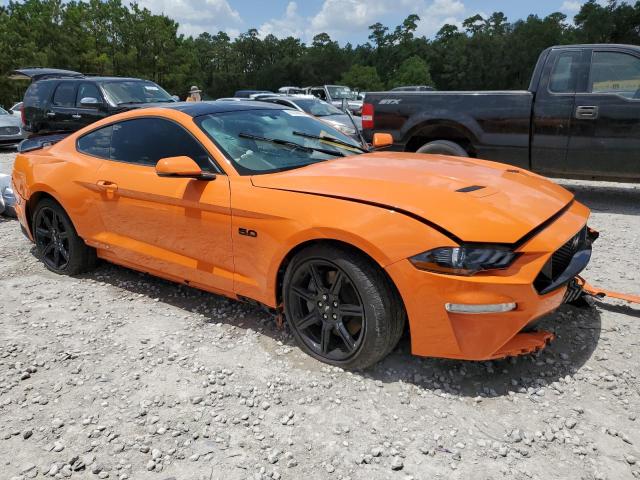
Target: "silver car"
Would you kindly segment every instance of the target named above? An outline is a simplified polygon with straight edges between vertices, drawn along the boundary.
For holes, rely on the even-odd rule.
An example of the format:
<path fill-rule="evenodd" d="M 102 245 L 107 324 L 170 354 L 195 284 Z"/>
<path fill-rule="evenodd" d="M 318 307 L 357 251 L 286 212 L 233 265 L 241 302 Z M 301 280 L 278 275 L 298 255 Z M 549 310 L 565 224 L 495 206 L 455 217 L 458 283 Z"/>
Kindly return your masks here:
<path fill-rule="evenodd" d="M 0 215 L 3 215 L 15 217 L 16 213 L 15 208 L 16 200 L 11 184 L 11 176 L 4 174 L 0 174 Z"/>
<path fill-rule="evenodd" d="M 14 146 L 21 142 L 26 136 L 22 128 L 21 118 L 11 114 L 0 107 L 0 147 L 5 146 Z"/>
<path fill-rule="evenodd" d="M 362 120 L 358 117 L 354 117 L 352 122 L 348 115 L 336 107 L 311 95 L 294 95 L 290 96 L 282 96 L 262 97 L 258 100 L 288 106 L 312 115 L 329 124 L 343 133 L 350 136 L 359 141 L 362 128 Z"/>

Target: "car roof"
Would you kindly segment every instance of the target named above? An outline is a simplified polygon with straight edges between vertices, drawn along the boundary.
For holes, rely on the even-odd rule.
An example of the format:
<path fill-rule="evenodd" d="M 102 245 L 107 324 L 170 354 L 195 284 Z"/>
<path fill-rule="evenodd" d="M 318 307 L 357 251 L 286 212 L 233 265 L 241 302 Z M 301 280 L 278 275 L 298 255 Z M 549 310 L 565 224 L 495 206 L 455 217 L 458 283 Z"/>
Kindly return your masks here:
<path fill-rule="evenodd" d="M 640 46 L 636 45 L 626 44 L 614 44 L 616 43 L 606 44 L 601 43 L 597 44 L 579 44 L 559 45 L 555 45 L 548 48 L 551 49 L 563 49 L 567 48 L 574 49 L 606 48 L 619 49 L 629 49 L 633 50 L 640 51 Z"/>
<path fill-rule="evenodd" d="M 231 112 L 236 111 L 265 110 L 267 109 L 280 110 L 288 108 L 280 105 L 257 101 L 246 100 L 248 101 L 214 101 L 192 102 L 178 102 L 170 104 L 150 104 L 148 108 L 164 108 L 176 110 L 194 117 L 204 115 Z"/>

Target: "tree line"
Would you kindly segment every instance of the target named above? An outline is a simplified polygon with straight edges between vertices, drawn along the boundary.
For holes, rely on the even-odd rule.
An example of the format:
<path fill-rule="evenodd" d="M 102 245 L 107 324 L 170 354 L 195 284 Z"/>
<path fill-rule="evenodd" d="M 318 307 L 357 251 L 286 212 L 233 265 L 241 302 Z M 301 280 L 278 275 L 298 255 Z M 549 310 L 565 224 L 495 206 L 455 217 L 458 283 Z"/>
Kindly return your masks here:
<path fill-rule="evenodd" d="M 0 104 L 7 106 L 21 98 L 27 83 L 7 80 L 12 69 L 28 66 L 45 66 L 69 69 L 89 74 L 141 77 L 155 81 L 171 93 L 183 97 L 193 83 L 202 88 L 207 99 L 228 96 L 238 89 L 274 89 L 286 85 L 303 86 L 340 83 L 365 91 L 379 90 L 407 84 L 427 84 L 441 90 L 488 89 L 525 89 L 537 57 L 544 48 L 556 44 L 581 43 L 617 43 L 640 44 L 640 0 L 633 4 L 611 0 L 603 5 L 594 0 L 585 2 L 571 23 L 563 13 L 553 13 L 543 18 L 534 14 L 511 23 L 500 11 L 485 17 L 477 14 L 465 20 L 460 27 L 446 23 L 432 40 L 416 34 L 419 17 L 412 13 L 399 25 L 392 28 L 379 23 L 370 26 L 368 41 L 360 45 L 341 45 L 326 33 L 319 33 L 307 44 L 294 37 L 260 36 L 258 30 L 250 29 L 232 40 L 226 32 L 203 33 L 195 37 L 178 34 L 179 24 L 168 16 L 155 14 L 135 3 L 124 5 L 121 0 L 100 1 L 27 0 L 0 6 Z"/>

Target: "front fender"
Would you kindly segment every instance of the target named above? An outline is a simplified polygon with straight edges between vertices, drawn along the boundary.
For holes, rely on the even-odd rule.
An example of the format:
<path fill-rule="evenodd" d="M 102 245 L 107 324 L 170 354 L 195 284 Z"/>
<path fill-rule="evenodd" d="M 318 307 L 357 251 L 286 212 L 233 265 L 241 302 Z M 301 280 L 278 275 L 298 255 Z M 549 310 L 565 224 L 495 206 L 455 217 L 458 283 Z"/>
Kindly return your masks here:
<path fill-rule="evenodd" d="M 234 288 L 237 295 L 252 298 L 270 306 L 276 306 L 278 273 L 291 253 L 306 243 L 314 241 L 331 240 L 350 245 L 365 253 L 383 268 L 393 263 L 438 246 L 454 246 L 455 242 L 429 226 L 413 218 L 394 210 L 347 200 L 265 188 L 258 189 L 260 198 L 256 197 L 256 186 L 239 187 L 236 183 L 232 188 L 233 242 L 235 267 Z M 240 228 L 253 230 L 257 236 L 251 237 L 238 234 Z"/>

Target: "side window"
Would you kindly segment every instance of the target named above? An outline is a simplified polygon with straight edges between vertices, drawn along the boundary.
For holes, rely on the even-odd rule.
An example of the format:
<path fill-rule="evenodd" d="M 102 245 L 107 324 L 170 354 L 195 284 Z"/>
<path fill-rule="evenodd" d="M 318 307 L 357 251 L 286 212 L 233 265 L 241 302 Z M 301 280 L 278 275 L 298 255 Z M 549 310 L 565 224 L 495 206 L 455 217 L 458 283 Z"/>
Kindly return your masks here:
<path fill-rule="evenodd" d="M 590 87 L 589 91 L 593 93 L 614 93 L 629 98 L 640 98 L 640 59 L 629 54 L 618 52 L 593 52 L 590 80 Z"/>
<path fill-rule="evenodd" d="M 549 82 L 549 90 L 554 93 L 575 93 L 576 90 L 577 76 L 581 52 L 579 51 L 562 52 L 556 58 Z"/>
<path fill-rule="evenodd" d="M 79 138 L 77 142 L 77 150 L 82 153 L 93 156 L 109 159 L 112 133 L 113 127 L 111 126 L 107 126 L 91 132 Z"/>
<path fill-rule="evenodd" d="M 182 127 L 168 120 L 157 118 L 143 118 L 120 122 L 113 125 L 110 158 L 114 160 L 149 166 L 154 166 L 162 158 L 178 156 L 187 156 L 193 159 L 204 170 L 211 170 L 213 166 L 209 155 L 199 143 Z"/>
<path fill-rule="evenodd" d="M 46 103 L 49 98 L 51 94 L 53 83 L 45 81 L 35 82 L 31 84 L 25 93 L 24 98 L 24 102 L 25 108 L 29 106 L 33 106 L 38 107 Z"/>
<path fill-rule="evenodd" d="M 61 82 L 56 89 L 53 99 L 53 104 L 56 106 L 69 107 L 73 107 L 75 104 L 75 90 L 76 84 L 73 82 Z"/>
<path fill-rule="evenodd" d="M 76 106 L 81 107 L 81 100 L 88 97 L 98 99 L 96 100 L 101 101 L 102 97 L 98 88 L 95 84 L 91 83 L 81 83 L 79 86 L 76 98 Z"/>

